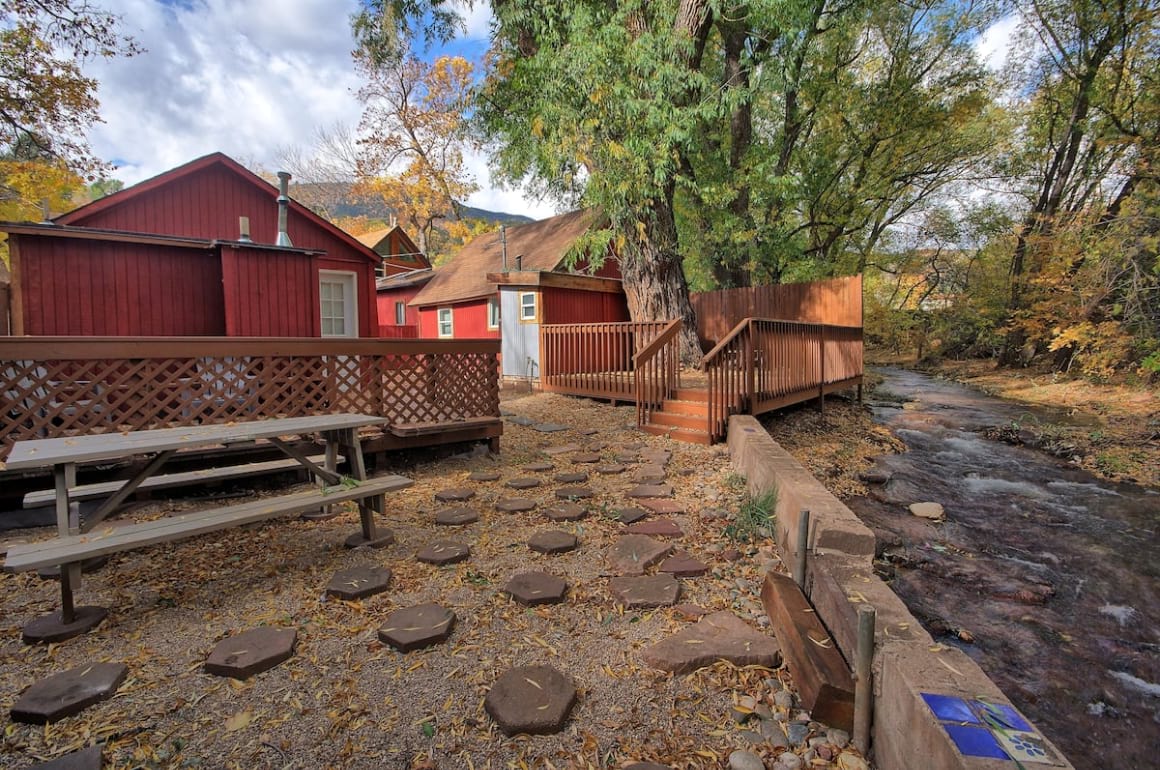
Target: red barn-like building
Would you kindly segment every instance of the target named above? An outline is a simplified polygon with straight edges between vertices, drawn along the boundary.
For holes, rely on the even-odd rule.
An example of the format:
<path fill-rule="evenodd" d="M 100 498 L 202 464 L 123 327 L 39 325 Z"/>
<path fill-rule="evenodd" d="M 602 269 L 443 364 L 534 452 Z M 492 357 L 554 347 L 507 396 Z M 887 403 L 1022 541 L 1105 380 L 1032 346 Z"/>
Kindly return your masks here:
<path fill-rule="evenodd" d="M 382 260 L 372 249 L 298 203 L 281 198 L 279 190 L 223 154 L 214 153 L 58 217 L 50 224 L 0 223 L 0 230 L 9 233 L 12 268 L 12 333 L 18 335 L 147 336 L 379 336 L 375 296 L 375 268 Z M 279 234 L 280 205 L 286 205 L 286 239 Z"/>

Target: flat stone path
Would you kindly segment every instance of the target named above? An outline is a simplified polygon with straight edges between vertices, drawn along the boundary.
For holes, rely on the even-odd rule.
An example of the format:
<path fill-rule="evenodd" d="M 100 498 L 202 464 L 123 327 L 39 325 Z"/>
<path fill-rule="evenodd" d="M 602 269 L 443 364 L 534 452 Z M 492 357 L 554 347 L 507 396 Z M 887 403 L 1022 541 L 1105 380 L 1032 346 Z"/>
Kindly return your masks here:
<path fill-rule="evenodd" d="M 446 489 L 436 492 L 434 496 L 436 501 L 443 502 L 464 502 L 474 497 L 476 493 L 474 489 L 465 487 L 459 487 Z"/>
<path fill-rule="evenodd" d="M 35 683 L 25 691 L 11 708 L 10 716 L 13 721 L 31 724 L 49 724 L 79 713 L 89 706 L 113 696 L 128 674 L 128 667 L 120 663 L 92 663 L 79 666 L 51 676 Z"/>
<path fill-rule="evenodd" d="M 539 478 L 531 477 L 521 477 L 511 479 L 504 484 L 510 488 L 520 490 L 535 488 L 540 486 L 542 482 Z"/>
<path fill-rule="evenodd" d="M 620 537 L 607 552 L 607 559 L 610 571 L 614 574 L 624 576 L 634 576 L 643 575 L 648 568 L 660 562 L 671 550 L 671 546 L 653 539 L 645 535 L 630 535 Z"/>
<path fill-rule="evenodd" d="M 613 512 L 618 521 L 624 524 L 631 524 L 646 518 L 650 515 L 650 512 L 639 508 L 630 507 L 618 509 Z"/>
<path fill-rule="evenodd" d="M 557 554 L 564 553 L 574 550 L 578 544 L 578 538 L 573 534 L 559 530 L 547 530 L 535 534 L 528 541 L 528 547 L 535 551 L 546 554 Z"/>
<path fill-rule="evenodd" d="M 583 506 L 569 502 L 554 505 L 542 511 L 549 520 L 556 522 L 567 522 L 578 521 L 586 517 L 588 512 Z"/>
<path fill-rule="evenodd" d="M 502 475 L 496 471 L 475 471 L 468 475 L 468 480 L 478 482 L 489 482 L 498 480 Z"/>
<path fill-rule="evenodd" d="M 585 472 L 570 472 L 557 474 L 554 479 L 557 483 L 568 484 L 582 484 L 588 481 L 590 475 Z"/>
<path fill-rule="evenodd" d="M 28 770 L 101 770 L 103 763 L 102 749 L 100 745 L 93 745 L 86 748 L 68 753 L 49 761 L 31 766 Z"/>
<path fill-rule="evenodd" d="M 683 537 L 684 533 L 676 522 L 670 519 L 658 519 L 638 522 L 627 527 L 626 531 L 630 534 L 645 535 L 657 537 L 667 537 L 676 538 Z"/>
<path fill-rule="evenodd" d="M 218 643 L 204 664 L 204 670 L 209 674 L 243 680 L 270 669 L 293 656 L 297 637 L 296 630 L 288 628 L 260 627 L 227 638 Z"/>
<path fill-rule="evenodd" d="M 674 605 L 681 594 L 681 584 L 670 574 L 659 574 L 650 576 L 610 578 L 610 591 L 619 603 L 628 608 L 651 608 Z"/>
<path fill-rule="evenodd" d="M 391 570 L 387 567 L 366 565 L 354 567 L 335 573 L 327 585 L 325 594 L 344 600 L 358 600 L 387 590 L 392 576 Z"/>
<path fill-rule="evenodd" d="M 534 500 L 527 498 L 501 498 L 496 502 L 495 507 L 498 511 L 505 512 L 523 512 L 535 509 L 537 504 Z"/>
<path fill-rule="evenodd" d="M 456 613 L 437 604 L 428 603 L 394 611 L 388 615 L 378 633 L 380 640 L 401 652 L 408 652 L 445 641 L 450 635 L 456 622 Z"/>
<path fill-rule="evenodd" d="M 582 486 L 565 486 L 558 488 L 555 492 L 555 496 L 559 499 L 565 500 L 576 499 L 587 499 L 592 497 L 596 494 L 590 487 Z"/>
<path fill-rule="evenodd" d="M 529 606 L 558 603 L 562 601 L 567 590 L 567 584 L 559 577 L 543 572 L 528 572 L 515 575 L 505 584 L 503 591 L 519 603 Z"/>
<path fill-rule="evenodd" d="M 491 687 L 484 701 L 485 710 L 505 735 L 528 734 L 552 734 L 562 730 L 576 699 L 576 689 L 568 677 L 552 667 L 540 665 L 515 667 L 501 675 Z"/>
<path fill-rule="evenodd" d="M 552 470 L 555 466 L 551 463 L 545 462 L 534 462 L 522 466 L 522 470 L 529 472 L 543 472 Z"/>
<path fill-rule="evenodd" d="M 463 507 L 456 507 L 439 510 L 436 514 L 435 521 L 436 525 L 451 526 L 459 526 L 477 522 L 480 517 L 479 513 L 471 508 Z"/>
<path fill-rule="evenodd" d="M 418 561 L 439 566 L 461 562 L 470 557 L 470 548 L 465 544 L 452 541 L 438 541 L 427 546 L 419 551 L 416 555 Z"/>
<path fill-rule="evenodd" d="M 758 632 L 731 612 L 717 612 L 703 618 L 695 624 L 644 650 L 640 658 L 651 667 L 672 673 L 683 674 L 711 664 L 721 658 L 738 666 L 759 665 L 775 669 L 781 662 L 780 646 L 772 636 Z"/>
<path fill-rule="evenodd" d="M 678 577 L 696 577 L 706 574 L 709 570 L 709 565 L 696 559 L 684 552 L 675 553 L 660 564 L 657 571 L 668 573 Z"/>

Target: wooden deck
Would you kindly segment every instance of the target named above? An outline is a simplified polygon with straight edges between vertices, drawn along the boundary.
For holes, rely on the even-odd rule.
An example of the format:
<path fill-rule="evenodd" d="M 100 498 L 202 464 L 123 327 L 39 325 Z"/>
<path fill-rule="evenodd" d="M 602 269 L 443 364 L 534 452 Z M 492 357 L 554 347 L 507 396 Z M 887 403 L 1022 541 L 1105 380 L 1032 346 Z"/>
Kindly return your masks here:
<path fill-rule="evenodd" d="M 404 340 L 289 338 L 83 338 L 19 337 L 0 339 L 0 468 L 14 442 L 22 440 L 307 416 L 324 413 L 355 413 L 379 416 L 387 421 L 380 434 L 368 437 L 367 451 L 382 451 L 472 440 L 497 441 L 503 430 L 499 411 L 498 340 Z M 424 430 L 406 430 L 420 424 Z"/>

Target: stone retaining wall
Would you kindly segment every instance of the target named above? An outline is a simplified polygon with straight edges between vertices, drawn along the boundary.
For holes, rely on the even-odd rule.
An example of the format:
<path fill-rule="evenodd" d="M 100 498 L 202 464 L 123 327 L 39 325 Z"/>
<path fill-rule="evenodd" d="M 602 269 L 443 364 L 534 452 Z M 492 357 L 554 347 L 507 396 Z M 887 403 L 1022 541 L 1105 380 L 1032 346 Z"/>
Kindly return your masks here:
<path fill-rule="evenodd" d="M 871 566 L 876 546 L 873 532 L 774 441 L 753 416 L 733 416 L 729 422 L 728 445 L 733 463 L 747 479 L 750 493 L 756 497 L 772 488 L 777 488 L 776 537 L 783 563 L 795 564 L 799 510 L 809 508 L 811 519 L 805 591 L 848 663 L 855 658 L 858 604 L 868 601 L 877 612 L 874 665 L 874 714 L 871 738 L 874 763 L 879 770 L 948 770 L 962 768 L 972 770 L 1014 770 L 1014 761 L 962 755 L 944 726 L 922 698 L 921 692 L 998 703 L 1010 702 L 971 658 L 954 648 L 936 644 L 886 583 L 876 577 Z M 1063 755 L 1049 743 L 1058 758 Z"/>

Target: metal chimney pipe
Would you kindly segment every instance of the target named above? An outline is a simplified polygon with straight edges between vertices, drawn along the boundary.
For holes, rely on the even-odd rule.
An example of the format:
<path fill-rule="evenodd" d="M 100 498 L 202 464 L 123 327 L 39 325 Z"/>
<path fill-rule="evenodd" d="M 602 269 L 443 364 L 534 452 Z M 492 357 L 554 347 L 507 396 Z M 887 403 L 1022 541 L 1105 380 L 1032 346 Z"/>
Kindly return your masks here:
<path fill-rule="evenodd" d="M 277 174 L 279 181 L 279 195 L 277 199 L 278 209 L 278 231 L 275 245 L 285 247 L 292 247 L 292 243 L 287 230 L 287 220 L 290 200 L 288 196 L 288 185 L 292 174 L 280 170 Z"/>
<path fill-rule="evenodd" d="M 506 226 L 501 223 L 500 228 L 500 235 L 502 250 L 502 272 L 508 272 L 507 250 L 506 235 Z"/>
<path fill-rule="evenodd" d="M 248 243 L 252 242 L 250 231 L 250 224 L 249 217 L 241 216 L 239 218 L 239 229 L 240 233 L 238 241 Z"/>

